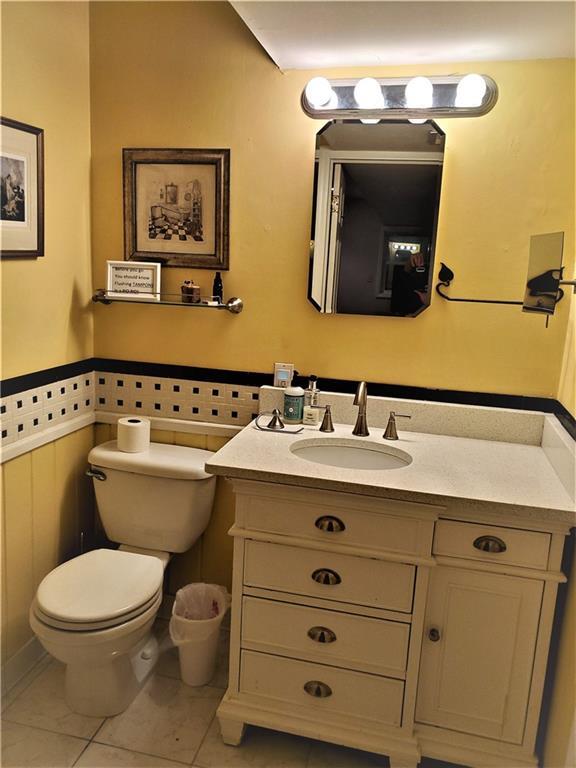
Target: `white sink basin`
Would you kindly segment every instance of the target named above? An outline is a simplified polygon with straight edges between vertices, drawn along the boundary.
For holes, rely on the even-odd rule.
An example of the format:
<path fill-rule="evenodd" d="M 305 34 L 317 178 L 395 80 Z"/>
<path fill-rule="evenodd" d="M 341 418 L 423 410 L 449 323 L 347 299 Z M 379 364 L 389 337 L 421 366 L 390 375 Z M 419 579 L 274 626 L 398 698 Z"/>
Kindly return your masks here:
<path fill-rule="evenodd" d="M 368 470 L 383 470 L 398 469 L 408 466 L 412 461 L 411 455 L 399 449 L 385 444 L 381 445 L 370 441 L 341 438 L 314 438 L 296 441 L 290 448 L 291 452 L 296 456 L 310 462 L 344 468 Z"/>

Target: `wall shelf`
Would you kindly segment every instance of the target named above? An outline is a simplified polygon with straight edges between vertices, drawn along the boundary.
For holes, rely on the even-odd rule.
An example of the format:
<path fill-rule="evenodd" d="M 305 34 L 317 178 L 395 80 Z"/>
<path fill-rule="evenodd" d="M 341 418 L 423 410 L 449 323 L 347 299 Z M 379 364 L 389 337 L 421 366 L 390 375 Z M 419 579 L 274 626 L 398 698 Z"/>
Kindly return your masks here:
<path fill-rule="evenodd" d="M 152 305 L 162 305 L 219 310 L 220 311 L 225 310 L 233 314 L 238 314 L 244 309 L 243 301 L 237 297 L 233 297 L 221 304 L 209 303 L 204 298 L 200 303 L 183 302 L 180 294 L 160 293 L 162 294 L 151 294 L 150 298 L 129 296 L 121 297 L 115 293 L 111 295 L 105 289 L 98 289 L 92 296 L 92 302 L 108 305 L 115 302 L 124 303 L 134 303 Z"/>

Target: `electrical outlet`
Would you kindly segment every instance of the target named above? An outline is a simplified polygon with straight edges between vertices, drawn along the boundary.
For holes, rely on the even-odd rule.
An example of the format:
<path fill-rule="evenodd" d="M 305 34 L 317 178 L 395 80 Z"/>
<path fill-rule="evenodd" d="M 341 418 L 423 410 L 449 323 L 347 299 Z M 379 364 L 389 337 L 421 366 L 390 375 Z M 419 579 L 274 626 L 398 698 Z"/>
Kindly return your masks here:
<path fill-rule="evenodd" d="M 285 388 L 290 386 L 291 384 L 294 372 L 294 364 L 278 363 L 274 363 L 274 386 L 276 387 Z"/>

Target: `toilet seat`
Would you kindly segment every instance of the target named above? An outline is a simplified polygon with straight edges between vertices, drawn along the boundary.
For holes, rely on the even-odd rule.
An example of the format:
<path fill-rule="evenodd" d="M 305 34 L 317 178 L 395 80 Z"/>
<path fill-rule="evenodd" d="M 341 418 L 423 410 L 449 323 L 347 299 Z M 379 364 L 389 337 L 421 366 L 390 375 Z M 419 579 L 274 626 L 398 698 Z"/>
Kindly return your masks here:
<path fill-rule="evenodd" d="M 139 607 L 120 616 L 113 618 L 105 619 L 99 622 L 65 621 L 46 614 L 39 606 L 37 600 L 34 602 L 32 607 L 34 614 L 39 621 L 48 626 L 57 629 L 74 632 L 84 632 L 102 630 L 116 627 L 140 616 L 155 604 L 158 599 L 162 597 L 162 593 L 160 588 L 157 593 L 150 598 L 146 603 Z"/>
<path fill-rule="evenodd" d="M 161 594 L 163 575 L 163 566 L 160 560 L 152 556 L 117 550 L 100 549 L 81 555 L 63 564 L 47 575 L 39 586 L 34 605 L 34 612 L 38 620 L 51 627 L 68 631 L 92 631 L 114 627 L 136 618 L 147 611 L 158 599 Z"/>

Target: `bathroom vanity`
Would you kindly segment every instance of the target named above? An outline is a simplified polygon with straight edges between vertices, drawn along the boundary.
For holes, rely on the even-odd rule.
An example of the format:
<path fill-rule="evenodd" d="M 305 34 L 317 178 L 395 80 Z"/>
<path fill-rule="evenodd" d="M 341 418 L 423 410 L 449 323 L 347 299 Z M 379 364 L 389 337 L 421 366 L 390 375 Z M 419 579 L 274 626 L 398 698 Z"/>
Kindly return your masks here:
<path fill-rule="evenodd" d="M 574 522 L 574 503 L 540 446 L 406 431 L 392 447 L 383 443 L 381 427 L 359 442 L 350 436 L 350 425 L 337 425 L 335 434 L 323 440 L 313 429 L 297 435 L 259 433 L 251 424 L 208 462 L 207 470 L 231 478 L 236 496 L 236 518 L 230 533 L 234 538 L 234 575 L 229 688 L 218 711 L 224 742 L 238 745 L 248 723 L 388 755 L 392 768 L 417 766 L 422 755 L 470 766 L 535 766 L 534 745 L 539 718 L 558 584 L 566 580 L 560 569 L 564 540 Z M 304 440 L 322 445 L 408 455 L 410 462 L 390 471 L 335 466 L 302 458 L 297 447 Z M 561 429 L 549 421 L 546 430 Z"/>

